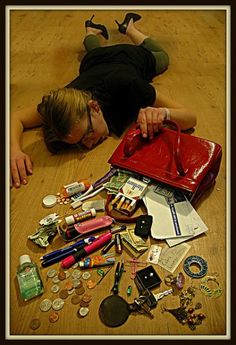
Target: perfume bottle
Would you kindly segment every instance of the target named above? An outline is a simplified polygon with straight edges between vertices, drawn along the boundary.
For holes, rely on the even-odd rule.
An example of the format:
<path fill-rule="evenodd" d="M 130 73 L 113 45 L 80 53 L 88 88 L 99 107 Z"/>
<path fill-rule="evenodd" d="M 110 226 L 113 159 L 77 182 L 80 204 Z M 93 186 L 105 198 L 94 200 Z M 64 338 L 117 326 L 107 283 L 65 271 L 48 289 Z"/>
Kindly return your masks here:
<path fill-rule="evenodd" d="M 39 295 L 43 293 L 44 289 L 43 288 L 43 284 L 36 263 L 32 262 L 30 257 L 28 256 L 30 255 L 21 255 L 19 259 L 19 265 L 17 268 L 17 277 L 19 285 L 20 291 L 21 296 L 24 301 L 26 301 Z"/>

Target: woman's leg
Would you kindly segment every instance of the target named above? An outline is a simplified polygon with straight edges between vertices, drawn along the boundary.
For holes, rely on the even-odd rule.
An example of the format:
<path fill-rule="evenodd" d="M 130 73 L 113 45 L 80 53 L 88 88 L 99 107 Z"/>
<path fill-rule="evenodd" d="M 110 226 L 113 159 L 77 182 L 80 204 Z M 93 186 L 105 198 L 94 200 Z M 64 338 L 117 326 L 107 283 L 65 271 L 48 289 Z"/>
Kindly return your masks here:
<path fill-rule="evenodd" d="M 101 46 L 100 43 L 99 37 L 98 36 L 101 32 L 102 31 L 92 28 L 88 27 L 87 29 L 86 27 L 86 35 L 84 40 L 83 43 L 87 52 L 91 51 L 92 50 Z"/>
<path fill-rule="evenodd" d="M 135 45 L 140 45 L 144 47 L 148 50 L 151 51 L 155 58 L 156 62 L 156 73 L 159 74 L 163 72 L 168 68 L 169 62 L 169 57 L 167 53 L 163 50 L 157 41 L 144 34 L 137 29 L 134 24 L 132 19 L 131 19 L 128 25 L 126 32 L 126 34 L 131 40 Z"/>

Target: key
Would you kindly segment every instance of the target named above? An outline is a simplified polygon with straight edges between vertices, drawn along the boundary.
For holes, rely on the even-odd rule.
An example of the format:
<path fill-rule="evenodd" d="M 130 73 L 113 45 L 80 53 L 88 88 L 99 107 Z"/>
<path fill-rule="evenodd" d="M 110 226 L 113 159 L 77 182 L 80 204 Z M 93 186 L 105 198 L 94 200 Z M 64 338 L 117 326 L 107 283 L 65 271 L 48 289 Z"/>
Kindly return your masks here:
<path fill-rule="evenodd" d="M 157 302 L 165 296 L 166 296 L 172 293 L 173 291 L 173 289 L 168 289 L 170 290 L 166 290 L 160 293 L 156 294 L 154 294 L 154 296 Z"/>
<path fill-rule="evenodd" d="M 146 298 L 144 299 L 138 298 L 140 299 L 135 299 L 134 302 L 135 303 L 137 307 L 137 311 L 141 313 L 143 312 L 147 314 L 152 320 L 154 317 L 150 310 L 150 306 L 149 308 L 147 304 L 146 306 Z"/>

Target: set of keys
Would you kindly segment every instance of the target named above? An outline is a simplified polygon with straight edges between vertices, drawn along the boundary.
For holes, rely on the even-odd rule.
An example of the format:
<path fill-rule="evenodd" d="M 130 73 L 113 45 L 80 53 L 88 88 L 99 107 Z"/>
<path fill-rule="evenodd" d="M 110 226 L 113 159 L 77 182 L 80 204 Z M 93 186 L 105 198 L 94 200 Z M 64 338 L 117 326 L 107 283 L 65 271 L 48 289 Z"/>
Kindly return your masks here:
<path fill-rule="evenodd" d="M 144 295 L 140 295 L 138 299 L 137 297 L 134 301 L 135 306 L 136 304 L 136 310 L 140 313 L 145 313 L 152 319 L 154 318 L 153 314 L 151 312 L 151 308 L 150 303 L 148 303 L 149 298 L 150 300 L 150 296 L 155 299 L 155 305 L 157 304 L 159 300 L 160 300 L 164 297 L 172 293 L 173 293 L 173 289 L 171 289 L 155 294 L 150 293 L 150 291 L 149 290 L 149 294 Z M 154 304 L 151 305 L 154 306 Z"/>

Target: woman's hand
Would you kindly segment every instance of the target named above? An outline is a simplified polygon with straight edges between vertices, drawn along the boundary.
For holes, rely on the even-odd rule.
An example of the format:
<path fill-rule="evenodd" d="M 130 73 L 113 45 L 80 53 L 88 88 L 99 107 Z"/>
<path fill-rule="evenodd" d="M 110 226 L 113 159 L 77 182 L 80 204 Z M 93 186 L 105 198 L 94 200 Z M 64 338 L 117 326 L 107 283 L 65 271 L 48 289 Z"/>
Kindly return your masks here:
<path fill-rule="evenodd" d="M 27 184 L 28 180 L 27 175 L 32 174 L 33 168 L 31 160 L 29 156 L 22 151 L 20 150 L 13 150 L 11 154 L 11 159 L 10 163 L 11 167 L 11 187 L 14 186 L 17 188 L 19 188 L 21 184 Z"/>
<path fill-rule="evenodd" d="M 151 139 L 153 138 L 154 134 L 158 132 L 161 127 L 163 126 L 163 122 L 166 116 L 166 112 L 165 108 L 146 107 L 148 108 L 141 108 L 138 115 L 137 119 L 137 123 L 139 124 L 142 135 L 145 138 L 149 137 Z"/>

